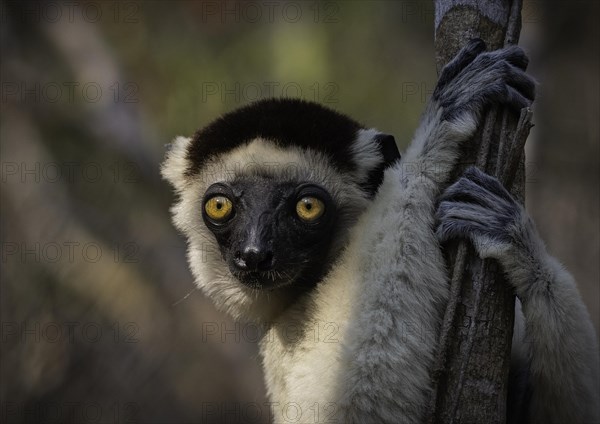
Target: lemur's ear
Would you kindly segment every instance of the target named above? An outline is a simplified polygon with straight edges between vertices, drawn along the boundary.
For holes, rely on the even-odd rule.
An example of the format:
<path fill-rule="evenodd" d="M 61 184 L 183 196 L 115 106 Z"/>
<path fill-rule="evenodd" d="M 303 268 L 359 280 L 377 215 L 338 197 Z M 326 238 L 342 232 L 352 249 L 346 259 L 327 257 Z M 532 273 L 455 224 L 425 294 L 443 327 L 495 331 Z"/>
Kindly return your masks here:
<path fill-rule="evenodd" d="M 393 136 L 388 134 L 379 134 L 375 136 L 374 140 L 379 144 L 381 153 L 383 154 L 384 160 L 384 168 L 386 168 L 401 158 L 401 156 Z"/>
<path fill-rule="evenodd" d="M 161 167 L 161 173 L 164 179 L 170 182 L 175 189 L 179 191 L 183 189 L 186 181 L 185 174 L 188 167 L 187 153 L 187 149 L 192 139 L 184 137 L 178 136 L 166 149 L 166 156 Z"/>
<path fill-rule="evenodd" d="M 368 179 L 364 187 L 372 198 L 376 194 L 378 187 L 382 183 L 385 169 L 387 168 L 397 161 L 400 160 L 401 156 L 396 144 L 394 137 L 392 135 L 380 133 L 374 136 L 373 139 L 378 145 L 378 147 L 384 159 L 381 164 L 369 172 Z"/>

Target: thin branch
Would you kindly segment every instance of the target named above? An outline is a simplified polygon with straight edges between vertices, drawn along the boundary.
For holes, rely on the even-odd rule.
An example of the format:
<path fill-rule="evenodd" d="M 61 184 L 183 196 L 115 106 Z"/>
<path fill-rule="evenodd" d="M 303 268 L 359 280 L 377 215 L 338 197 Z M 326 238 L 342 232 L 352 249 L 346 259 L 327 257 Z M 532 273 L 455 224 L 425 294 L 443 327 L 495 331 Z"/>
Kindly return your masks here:
<path fill-rule="evenodd" d="M 522 25 L 521 13 L 523 0 L 512 0 L 508 23 L 507 22 L 507 27 L 504 45 L 506 46 L 518 44 L 519 39 Z"/>
<path fill-rule="evenodd" d="M 476 160 L 476 166 L 484 170 L 487 162 L 488 164 L 488 160 L 492 145 L 493 135 L 494 137 L 494 131 L 496 124 L 498 109 L 497 107 L 493 107 L 485 117 L 481 138 L 481 142 L 478 156 Z"/>
<path fill-rule="evenodd" d="M 499 176 L 505 187 L 511 187 L 517 173 L 518 167 L 521 161 L 522 153 L 531 128 L 533 127 L 532 119 L 533 115 L 532 109 L 524 108 L 521 112 L 515 133 L 508 154 L 503 171 Z"/>

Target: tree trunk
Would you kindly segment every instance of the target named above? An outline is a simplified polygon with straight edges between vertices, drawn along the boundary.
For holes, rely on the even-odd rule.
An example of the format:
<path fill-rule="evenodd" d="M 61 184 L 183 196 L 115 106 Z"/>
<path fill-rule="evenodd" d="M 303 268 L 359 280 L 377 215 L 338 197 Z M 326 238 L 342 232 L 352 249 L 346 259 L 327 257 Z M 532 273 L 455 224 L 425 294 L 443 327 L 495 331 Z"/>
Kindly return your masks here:
<path fill-rule="evenodd" d="M 439 350 L 433 374 L 434 391 L 430 407 L 429 423 L 505 423 L 507 414 L 507 385 L 514 314 L 514 296 L 510 287 L 504 280 L 500 267 L 495 261 L 480 259 L 467 242 L 452 242 L 445 246 L 451 279 L 451 296 L 446 312 L 442 329 Z M 472 0 L 436 0 L 435 27 L 436 60 L 438 71 L 472 38 L 483 38 L 490 51 L 518 42 L 521 24 L 521 0 L 490 0 L 483 2 Z M 487 114 L 471 148 L 465 152 L 455 176 L 460 176 L 467 165 L 474 164 L 489 174 L 497 176 L 520 201 L 524 201 L 524 158 L 523 147 L 531 126 L 531 111 L 523 110 L 518 121 L 509 111 L 493 107 Z"/>

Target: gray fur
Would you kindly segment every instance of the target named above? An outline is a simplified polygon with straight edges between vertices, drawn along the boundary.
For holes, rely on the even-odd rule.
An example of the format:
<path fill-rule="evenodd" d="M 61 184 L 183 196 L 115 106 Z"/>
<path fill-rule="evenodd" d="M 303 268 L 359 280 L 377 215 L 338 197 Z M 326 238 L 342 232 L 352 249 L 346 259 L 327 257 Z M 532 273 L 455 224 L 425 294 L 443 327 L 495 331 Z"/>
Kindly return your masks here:
<path fill-rule="evenodd" d="M 518 111 L 523 108 L 530 106 L 535 94 L 535 81 L 525 73 L 528 60 L 522 49 L 517 46 L 512 46 L 505 49 L 485 53 L 485 44 L 480 39 L 472 42 L 444 68 L 432 97 L 444 108 L 444 118 L 449 120 L 460 119 L 460 115 L 464 113 L 473 115 L 478 118 L 483 104 L 487 104 L 491 101 L 508 105 Z M 510 84 L 505 83 L 510 80 Z"/>

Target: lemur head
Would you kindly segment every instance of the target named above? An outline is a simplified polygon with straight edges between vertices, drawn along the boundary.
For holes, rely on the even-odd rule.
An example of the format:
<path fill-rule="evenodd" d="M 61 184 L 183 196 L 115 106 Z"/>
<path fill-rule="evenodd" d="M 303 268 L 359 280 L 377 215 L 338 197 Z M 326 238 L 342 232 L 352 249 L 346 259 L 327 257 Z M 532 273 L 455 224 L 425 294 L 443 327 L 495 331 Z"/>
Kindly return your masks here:
<path fill-rule="evenodd" d="M 375 193 L 383 178 L 384 168 L 400 157 L 392 137 L 363 127 L 352 119 L 315 103 L 288 99 L 270 99 L 257 102 L 224 115 L 188 138 L 176 137 L 162 166 L 162 174 L 174 187 L 179 197 L 172 209 L 174 223 L 188 238 L 188 259 L 197 284 L 219 307 L 237 318 L 256 320 L 272 319 L 285 305 L 316 285 L 325 274 L 347 241 L 348 233 Z"/>

